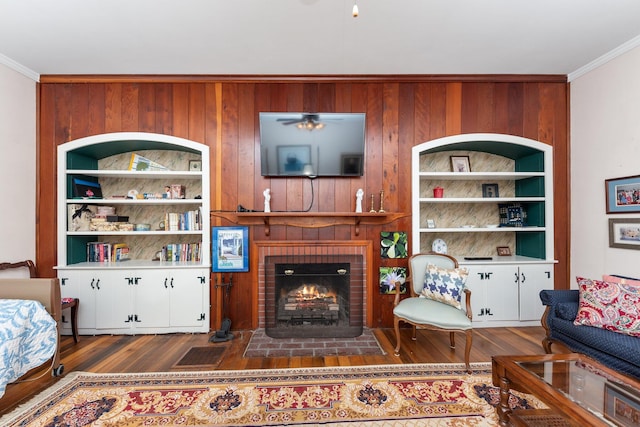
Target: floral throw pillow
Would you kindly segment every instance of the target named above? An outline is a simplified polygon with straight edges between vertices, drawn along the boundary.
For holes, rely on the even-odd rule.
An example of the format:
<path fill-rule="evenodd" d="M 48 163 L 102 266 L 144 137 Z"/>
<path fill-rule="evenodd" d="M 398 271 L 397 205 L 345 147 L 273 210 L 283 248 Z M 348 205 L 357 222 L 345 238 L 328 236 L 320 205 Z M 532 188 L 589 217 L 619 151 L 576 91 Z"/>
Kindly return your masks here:
<path fill-rule="evenodd" d="M 468 274 L 467 270 L 463 268 L 448 269 L 429 264 L 426 269 L 424 285 L 421 295 L 426 298 L 441 302 L 452 306 L 461 309 L 461 299 Z"/>
<path fill-rule="evenodd" d="M 640 287 L 634 285 L 608 282 L 577 277 L 577 281 L 579 288 L 579 309 L 574 324 L 591 326 L 626 334 L 633 336 L 640 336 Z"/>

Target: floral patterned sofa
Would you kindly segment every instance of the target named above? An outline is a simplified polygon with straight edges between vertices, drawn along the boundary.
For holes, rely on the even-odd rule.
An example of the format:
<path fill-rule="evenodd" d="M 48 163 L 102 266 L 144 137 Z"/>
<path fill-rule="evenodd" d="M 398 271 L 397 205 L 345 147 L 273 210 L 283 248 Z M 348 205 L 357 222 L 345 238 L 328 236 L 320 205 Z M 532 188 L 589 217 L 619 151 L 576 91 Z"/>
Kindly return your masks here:
<path fill-rule="evenodd" d="M 555 342 L 562 343 L 572 351 L 584 354 L 615 370 L 633 377 L 640 379 L 640 304 L 640 281 L 616 276 L 605 276 L 602 281 L 578 278 L 578 290 L 544 290 L 540 292 L 541 301 L 546 308 L 542 318 L 542 324 L 546 331 L 546 336 L 542 343 L 546 353 L 551 353 L 551 345 Z"/>

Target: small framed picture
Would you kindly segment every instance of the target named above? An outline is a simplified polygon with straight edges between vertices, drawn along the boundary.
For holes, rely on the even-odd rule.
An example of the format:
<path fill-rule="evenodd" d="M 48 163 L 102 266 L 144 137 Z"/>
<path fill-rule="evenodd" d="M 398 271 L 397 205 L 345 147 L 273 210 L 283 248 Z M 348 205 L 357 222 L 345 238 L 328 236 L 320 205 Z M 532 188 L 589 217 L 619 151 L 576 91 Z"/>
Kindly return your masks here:
<path fill-rule="evenodd" d="M 606 206 L 606 213 L 610 214 L 619 213 L 635 213 L 640 212 L 640 175 L 636 176 L 630 176 L 626 177 L 609 179 L 605 180 L 605 188 L 607 205 Z"/>
<path fill-rule="evenodd" d="M 247 226 L 229 227 L 212 227 L 212 272 L 245 272 L 249 271 L 249 230 Z"/>
<path fill-rule="evenodd" d="M 469 156 L 450 156 L 452 169 L 453 172 L 471 172 Z"/>
<path fill-rule="evenodd" d="M 499 189 L 498 184 L 493 183 L 495 184 L 482 184 L 482 196 L 485 198 L 495 198 L 499 197 Z"/>
<path fill-rule="evenodd" d="M 202 171 L 202 161 L 200 160 L 190 160 L 189 163 L 189 171 Z"/>
<path fill-rule="evenodd" d="M 640 401 L 631 391 L 627 392 L 621 388 L 615 387 L 606 382 L 605 389 L 604 415 L 606 419 L 610 420 L 616 425 L 626 427 L 637 426 L 640 421 Z"/>
<path fill-rule="evenodd" d="M 497 252 L 498 256 L 511 256 L 511 251 L 509 247 L 507 246 L 498 246 L 497 248 Z"/>
<path fill-rule="evenodd" d="M 640 218 L 632 218 L 628 219 L 618 218 L 611 218 L 608 220 L 609 224 L 609 247 L 640 250 Z"/>
<path fill-rule="evenodd" d="M 427 219 L 427 228 L 435 228 L 435 221 L 432 219 Z"/>

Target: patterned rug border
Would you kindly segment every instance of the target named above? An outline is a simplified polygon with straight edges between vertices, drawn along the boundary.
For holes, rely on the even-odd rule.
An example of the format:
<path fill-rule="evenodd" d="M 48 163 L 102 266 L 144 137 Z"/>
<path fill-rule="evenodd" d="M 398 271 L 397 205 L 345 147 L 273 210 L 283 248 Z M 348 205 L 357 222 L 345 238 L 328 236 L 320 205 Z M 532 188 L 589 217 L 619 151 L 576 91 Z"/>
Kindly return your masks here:
<path fill-rule="evenodd" d="M 57 395 L 64 395 L 71 389 L 87 384 L 110 382 L 110 386 L 145 385 L 146 382 L 154 382 L 158 385 L 196 385 L 208 382 L 235 383 L 254 381 L 261 384 L 294 381 L 321 382 L 331 379 L 373 378 L 401 379 L 406 377 L 419 376 L 463 377 L 486 376 L 491 374 L 491 362 L 486 362 L 471 363 L 472 374 L 468 374 L 463 363 L 434 363 L 398 364 L 324 367 L 312 367 L 244 370 L 227 370 L 175 372 L 123 373 L 98 373 L 75 371 L 68 373 L 55 384 L 44 390 L 11 412 L 0 417 L 0 425 L 11 425 L 37 406 Z"/>

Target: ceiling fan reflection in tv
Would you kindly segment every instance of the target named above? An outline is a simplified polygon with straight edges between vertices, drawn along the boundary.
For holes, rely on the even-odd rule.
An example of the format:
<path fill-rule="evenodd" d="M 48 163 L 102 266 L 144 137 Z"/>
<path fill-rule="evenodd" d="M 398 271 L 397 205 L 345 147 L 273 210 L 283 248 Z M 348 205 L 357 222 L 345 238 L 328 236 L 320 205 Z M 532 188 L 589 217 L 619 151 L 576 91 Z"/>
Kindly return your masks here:
<path fill-rule="evenodd" d="M 325 117 L 321 122 L 319 114 L 304 113 L 298 118 L 281 118 L 276 120 L 286 126 L 290 125 L 295 124 L 298 129 L 302 129 L 310 131 L 319 130 L 325 127 L 327 121 L 338 120 L 343 120 L 340 118 L 329 118 Z"/>

